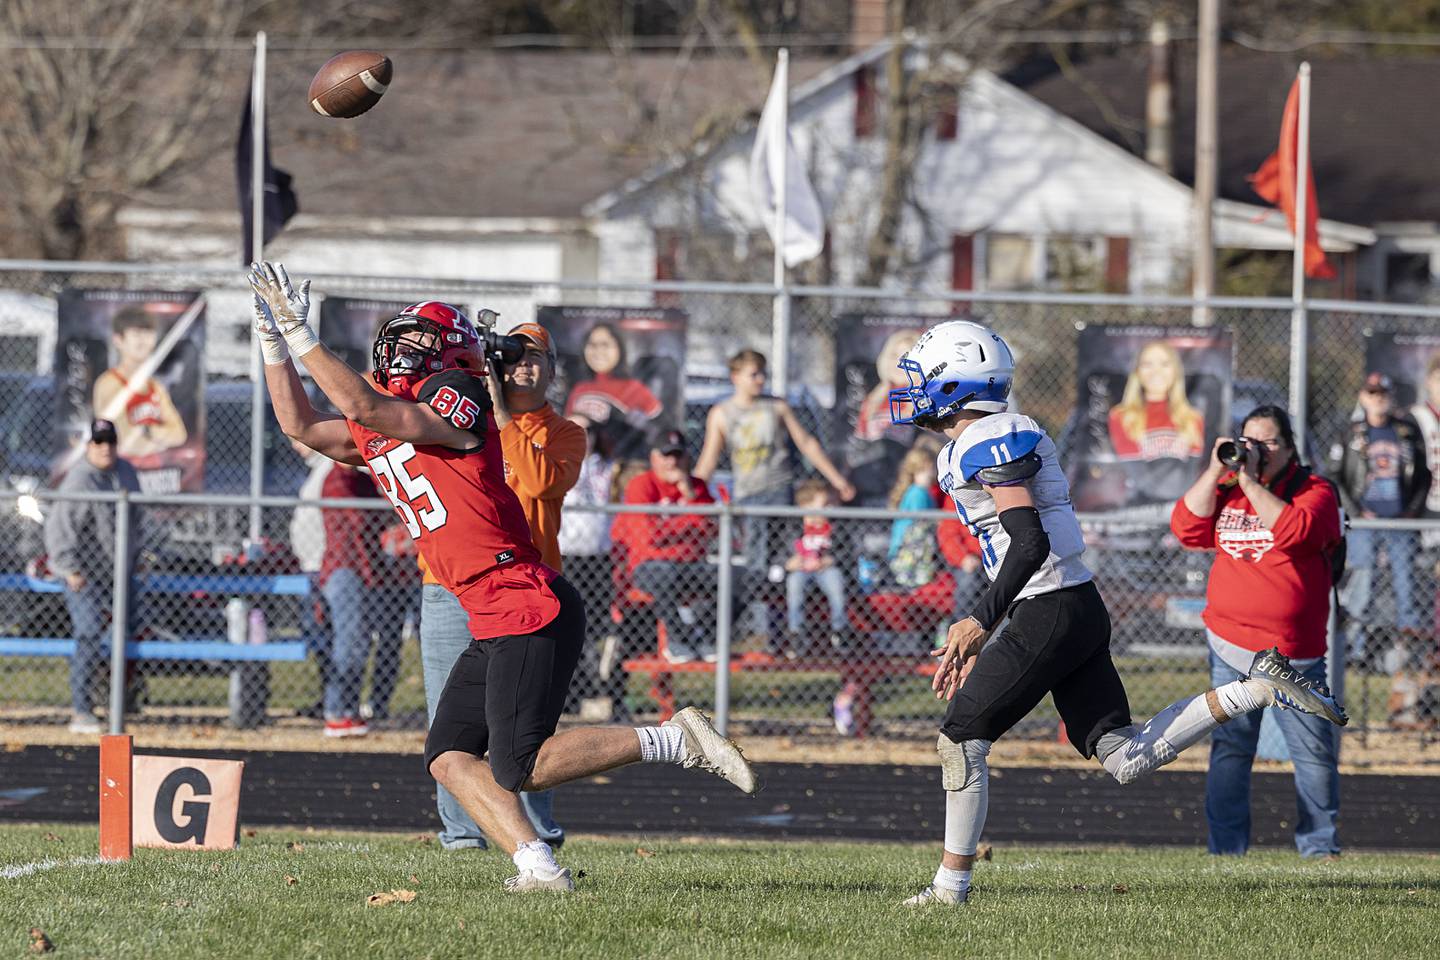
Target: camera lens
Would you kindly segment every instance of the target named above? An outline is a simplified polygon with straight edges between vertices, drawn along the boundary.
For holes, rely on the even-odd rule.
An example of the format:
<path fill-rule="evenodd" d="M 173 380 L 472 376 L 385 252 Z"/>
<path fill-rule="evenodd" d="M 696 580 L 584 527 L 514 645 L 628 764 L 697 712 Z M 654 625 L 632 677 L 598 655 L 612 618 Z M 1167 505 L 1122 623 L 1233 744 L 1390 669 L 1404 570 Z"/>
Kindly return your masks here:
<path fill-rule="evenodd" d="M 1234 441 L 1226 441 L 1219 446 L 1216 457 L 1225 465 L 1238 469 L 1243 465 L 1245 458 L 1243 450 Z"/>

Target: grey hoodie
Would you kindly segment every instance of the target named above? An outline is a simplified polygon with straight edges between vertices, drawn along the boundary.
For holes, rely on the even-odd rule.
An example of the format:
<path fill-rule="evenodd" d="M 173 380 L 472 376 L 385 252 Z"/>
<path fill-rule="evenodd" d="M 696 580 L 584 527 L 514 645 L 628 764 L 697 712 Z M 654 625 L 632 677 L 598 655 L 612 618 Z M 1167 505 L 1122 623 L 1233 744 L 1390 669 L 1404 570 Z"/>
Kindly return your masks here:
<path fill-rule="evenodd" d="M 113 579 L 115 547 L 115 503 L 66 500 L 51 502 L 45 528 L 45 541 L 50 569 L 61 578 L 77 572 L 94 584 L 110 584 Z M 57 489 L 68 493 L 127 490 L 138 493 L 140 489 L 135 469 L 128 461 L 119 458 L 112 470 L 100 470 L 83 457 L 67 473 Z M 132 505 L 130 513 L 129 555 L 127 569 L 133 573 L 143 539 L 139 524 L 141 511 Z"/>

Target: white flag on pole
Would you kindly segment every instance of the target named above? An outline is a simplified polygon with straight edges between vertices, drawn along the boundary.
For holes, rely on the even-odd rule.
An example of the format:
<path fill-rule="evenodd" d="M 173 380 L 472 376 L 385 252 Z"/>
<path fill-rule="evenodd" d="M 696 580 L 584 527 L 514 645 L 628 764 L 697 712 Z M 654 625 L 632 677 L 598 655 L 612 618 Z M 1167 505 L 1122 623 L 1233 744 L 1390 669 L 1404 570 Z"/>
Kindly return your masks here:
<path fill-rule="evenodd" d="M 750 160 L 750 179 L 755 202 L 773 242 L 782 253 L 785 265 L 790 268 L 819 256 L 823 248 L 824 226 L 820 205 L 802 162 L 788 134 L 788 58 L 783 56 L 779 60 L 772 85 L 761 115 Z M 784 207 L 783 219 L 779 213 L 779 207 Z"/>

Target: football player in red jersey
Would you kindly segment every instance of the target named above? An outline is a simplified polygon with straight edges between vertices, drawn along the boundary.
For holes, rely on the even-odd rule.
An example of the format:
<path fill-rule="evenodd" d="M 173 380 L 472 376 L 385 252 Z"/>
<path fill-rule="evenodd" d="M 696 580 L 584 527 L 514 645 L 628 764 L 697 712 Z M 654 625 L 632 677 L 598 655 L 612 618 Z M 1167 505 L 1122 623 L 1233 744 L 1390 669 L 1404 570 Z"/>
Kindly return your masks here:
<path fill-rule="evenodd" d="M 475 642 L 460 656 L 441 695 L 425 747 L 426 769 L 455 796 L 487 835 L 513 857 L 519 874 L 505 884 L 513 891 L 574 889 L 570 873 L 556 864 L 550 847 L 538 838 L 517 797 L 520 790 L 538 791 L 633 762 L 672 762 L 708 770 L 753 794 L 755 775 L 735 745 L 717 733 L 700 711 L 688 707 L 658 727 L 582 727 L 554 733 L 585 638 L 584 603 L 569 582 L 540 561 L 519 502 L 505 481 L 500 440 L 485 379 L 486 360 L 479 332 L 458 308 L 435 301 L 418 302 L 381 325 L 375 341 L 373 381 L 363 377 L 319 342 L 309 324 L 309 282 L 293 286 L 282 265 L 253 263 L 248 277 L 255 292 L 256 328 L 264 356 L 266 381 L 279 423 L 288 436 L 338 461 L 366 465 L 397 511 L 430 569 L 466 610 Z M 303 358 L 307 370 L 341 415 L 320 414 L 309 402 L 290 357 Z"/>

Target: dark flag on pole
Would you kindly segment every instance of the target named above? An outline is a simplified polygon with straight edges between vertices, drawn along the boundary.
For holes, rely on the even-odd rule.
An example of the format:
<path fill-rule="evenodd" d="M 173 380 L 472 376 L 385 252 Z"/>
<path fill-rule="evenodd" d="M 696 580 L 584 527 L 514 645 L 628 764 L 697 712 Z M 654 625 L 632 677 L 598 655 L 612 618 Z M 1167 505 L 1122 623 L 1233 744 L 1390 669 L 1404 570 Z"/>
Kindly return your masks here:
<path fill-rule="evenodd" d="M 259 251 L 252 250 L 253 234 L 253 212 L 252 191 L 253 175 L 252 114 L 251 99 L 246 97 L 237 144 L 236 168 L 242 227 L 242 267 L 259 258 Z M 263 238 L 265 243 L 270 242 L 298 210 L 298 202 L 292 187 L 291 175 L 271 165 L 268 143 L 268 125 L 267 121 L 263 149 L 264 175 Z"/>

